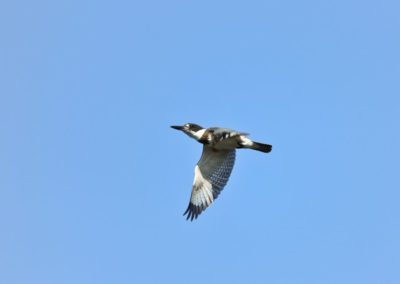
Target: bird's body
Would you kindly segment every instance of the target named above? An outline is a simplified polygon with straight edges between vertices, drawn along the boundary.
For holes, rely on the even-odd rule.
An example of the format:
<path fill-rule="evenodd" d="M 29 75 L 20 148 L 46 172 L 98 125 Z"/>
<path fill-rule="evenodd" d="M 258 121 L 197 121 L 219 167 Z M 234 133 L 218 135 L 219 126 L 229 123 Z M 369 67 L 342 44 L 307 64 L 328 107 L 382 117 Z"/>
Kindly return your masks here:
<path fill-rule="evenodd" d="M 230 176 L 234 165 L 236 153 L 236 149 L 244 148 L 251 149 L 267 153 L 271 151 L 272 147 L 271 145 L 255 142 L 247 138 L 248 134 L 230 129 L 214 127 L 205 129 L 196 124 L 187 123 L 183 126 L 170 126 L 173 128 L 182 131 L 192 138 L 203 144 L 203 150 L 202 155 L 195 168 L 195 175 L 190 202 L 188 207 L 184 214 L 191 220 L 196 219 L 218 196 L 225 186 Z"/>

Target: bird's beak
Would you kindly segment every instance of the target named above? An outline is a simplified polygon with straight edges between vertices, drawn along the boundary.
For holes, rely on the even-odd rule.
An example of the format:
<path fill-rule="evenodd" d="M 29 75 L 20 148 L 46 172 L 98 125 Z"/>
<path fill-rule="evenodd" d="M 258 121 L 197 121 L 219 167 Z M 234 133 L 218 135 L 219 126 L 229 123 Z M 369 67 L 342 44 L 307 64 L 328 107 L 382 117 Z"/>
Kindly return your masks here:
<path fill-rule="evenodd" d="M 171 126 L 171 128 L 178 130 L 183 130 L 183 126 Z"/>

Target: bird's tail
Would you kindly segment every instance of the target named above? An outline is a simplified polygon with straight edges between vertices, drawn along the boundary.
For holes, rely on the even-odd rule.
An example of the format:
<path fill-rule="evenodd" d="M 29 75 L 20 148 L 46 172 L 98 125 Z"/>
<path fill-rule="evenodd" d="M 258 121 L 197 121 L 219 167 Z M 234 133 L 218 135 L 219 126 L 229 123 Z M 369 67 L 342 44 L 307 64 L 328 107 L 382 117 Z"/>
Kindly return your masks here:
<path fill-rule="evenodd" d="M 259 151 L 266 153 L 267 153 L 271 152 L 272 148 L 272 145 L 260 143 L 258 142 L 254 142 L 253 140 L 253 143 L 251 145 L 247 146 L 247 148 Z"/>

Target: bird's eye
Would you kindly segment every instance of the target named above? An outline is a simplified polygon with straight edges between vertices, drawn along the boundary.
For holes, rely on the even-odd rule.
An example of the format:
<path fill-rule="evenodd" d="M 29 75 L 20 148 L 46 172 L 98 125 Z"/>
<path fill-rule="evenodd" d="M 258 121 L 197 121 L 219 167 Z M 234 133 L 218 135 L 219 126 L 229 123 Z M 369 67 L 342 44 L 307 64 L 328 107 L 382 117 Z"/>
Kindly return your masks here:
<path fill-rule="evenodd" d="M 188 128 L 189 128 L 190 125 L 189 124 L 185 124 L 185 127 Z"/>

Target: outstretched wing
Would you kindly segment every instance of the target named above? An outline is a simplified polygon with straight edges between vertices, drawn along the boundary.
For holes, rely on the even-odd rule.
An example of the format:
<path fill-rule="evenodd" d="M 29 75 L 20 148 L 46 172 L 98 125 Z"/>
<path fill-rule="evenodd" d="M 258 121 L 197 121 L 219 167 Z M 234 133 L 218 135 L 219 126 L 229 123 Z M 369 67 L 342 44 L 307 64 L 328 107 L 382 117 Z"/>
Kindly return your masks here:
<path fill-rule="evenodd" d="M 203 148 L 203 152 L 200 160 L 195 168 L 195 175 L 192 190 L 190 202 L 188 207 L 184 214 L 185 216 L 187 213 L 187 219 L 194 220 L 216 199 L 227 183 L 233 168 L 235 160 L 235 150 L 216 150 L 210 146 L 204 145 Z"/>

